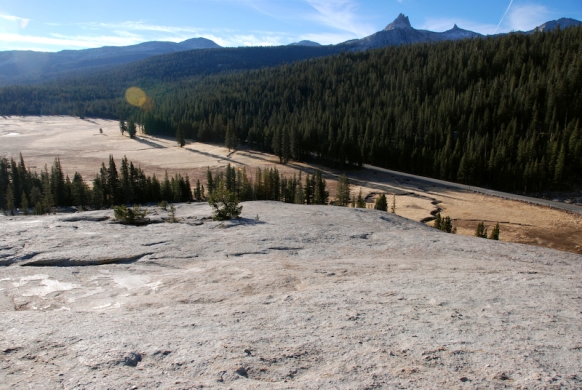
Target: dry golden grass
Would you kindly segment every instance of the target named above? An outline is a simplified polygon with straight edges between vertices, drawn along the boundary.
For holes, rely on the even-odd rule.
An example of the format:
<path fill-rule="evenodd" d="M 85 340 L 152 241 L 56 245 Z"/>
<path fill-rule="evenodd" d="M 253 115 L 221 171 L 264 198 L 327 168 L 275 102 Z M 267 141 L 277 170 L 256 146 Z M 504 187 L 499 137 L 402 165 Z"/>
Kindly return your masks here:
<path fill-rule="evenodd" d="M 279 164 L 275 156 L 255 151 L 241 150 L 231 154 L 223 146 L 197 143 L 189 143 L 181 149 L 173 139 L 139 135 L 135 141 L 121 135 L 116 121 L 93 119 L 84 120 L 68 117 L 0 117 L 0 156 L 17 158 L 21 152 L 29 168 L 40 170 L 46 164 L 50 167 L 55 157 L 59 157 L 66 174 L 72 177 L 75 171 L 80 172 L 87 181 L 91 181 L 103 162 L 107 163 L 110 153 L 118 160 L 125 156 L 150 174 L 162 175 L 187 174 L 194 184 L 198 178 L 204 185 L 207 166 L 214 170 L 222 169 L 229 163 L 238 167 L 246 167 L 250 176 L 254 176 L 255 167 L 276 167 L 283 175 L 291 176 L 300 172 L 309 173 L 316 167 L 324 170 L 332 199 L 335 192 L 336 178 L 342 172 L 304 163 Z M 478 222 L 484 221 L 490 230 L 497 221 L 501 226 L 501 240 L 543 246 L 582 254 L 582 215 L 474 193 L 449 189 L 369 170 L 347 171 L 353 185 L 352 194 L 357 195 L 361 187 L 364 196 L 382 193 L 388 194 L 388 204 L 392 205 L 392 194 L 396 195 L 396 214 L 419 221 L 431 216 L 431 212 L 438 207 L 442 209 L 442 215 L 451 216 L 459 234 L 472 235 Z M 373 196 L 369 196 L 369 207 L 373 207 Z"/>

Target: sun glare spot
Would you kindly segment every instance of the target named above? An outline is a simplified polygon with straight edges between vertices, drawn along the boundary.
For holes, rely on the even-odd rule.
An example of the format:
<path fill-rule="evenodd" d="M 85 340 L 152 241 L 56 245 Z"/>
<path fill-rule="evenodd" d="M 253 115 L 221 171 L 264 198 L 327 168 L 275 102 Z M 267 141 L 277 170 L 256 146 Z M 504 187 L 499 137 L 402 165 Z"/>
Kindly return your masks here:
<path fill-rule="evenodd" d="M 144 91 L 141 89 L 137 87 L 131 87 L 125 92 L 125 97 L 128 103 L 135 106 L 139 107 L 143 106 L 146 102 L 147 101 L 147 97 Z"/>

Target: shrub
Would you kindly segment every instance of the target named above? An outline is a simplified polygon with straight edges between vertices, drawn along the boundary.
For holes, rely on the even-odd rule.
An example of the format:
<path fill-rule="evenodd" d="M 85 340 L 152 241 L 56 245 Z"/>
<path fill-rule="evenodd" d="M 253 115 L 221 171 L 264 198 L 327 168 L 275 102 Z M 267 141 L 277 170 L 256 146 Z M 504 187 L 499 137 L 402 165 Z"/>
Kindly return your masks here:
<path fill-rule="evenodd" d="M 148 214 L 147 210 L 143 209 L 138 205 L 131 208 L 126 207 L 124 204 L 120 206 L 115 206 L 114 211 L 115 219 L 123 224 L 138 225 L 146 224 L 148 220 L 144 217 Z"/>
<path fill-rule="evenodd" d="M 234 218 L 238 218 L 242 211 L 242 206 L 239 206 L 239 200 L 235 194 L 225 189 L 217 189 L 210 194 L 208 202 L 214 209 L 213 214 L 213 220 L 220 220 L 218 221 L 229 220 Z"/>

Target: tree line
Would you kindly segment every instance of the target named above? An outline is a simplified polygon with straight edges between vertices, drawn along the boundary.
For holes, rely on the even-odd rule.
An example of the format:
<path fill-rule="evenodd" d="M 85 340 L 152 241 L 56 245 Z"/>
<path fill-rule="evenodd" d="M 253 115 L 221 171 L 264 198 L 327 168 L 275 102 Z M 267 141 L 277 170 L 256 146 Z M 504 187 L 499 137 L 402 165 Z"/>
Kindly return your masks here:
<path fill-rule="evenodd" d="M 148 176 L 125 157 L 121 161 L 121 166 L 118 171 L 113 155 L 109 157 L 108 165 L 102 164 L 90 188 L 79 173 L 75 172 L 72 180 L 64 174 L 59 158 L 55 158 L 54 162 L 50 169 L 46 166 L 39 173 L 27 168 L 21 154 L 19 160 L 0 158 L 0 209 L 12 214 L 18 207 L 24 213 L 44 214 L 52 212 L 55 207 L 77 206 L 82 209 L 87 207 L 100 208 L 124 204 L 142 204 L 166 200 L 170 202 L 184 202 L 192 200 L 192 191 L 189 178 L 176 173 L 172 178 L 166 174 L 162 181 L 155 176 Z"/>
<path fill-rule="evenodd" d="M 237 201 L 270 200 L 301 204 L 329 204 L 329 196 L 327 184 L 320 170 L 315 170 L 311 175 L 306 173 L 304 181 L 301 174 L 288 178 L 280 174 L 276 168 L 257 168 L 254 173 L 254 177 L 248 174 L 246 168 L 237 168 L 228 164 L 225 169 L 213 172 L 208 168 L 206 178 L 206 187 L 198 180 L 192 189 L 188 175 L 183 176 L 177 172 L 172 178 L 166 173 L 163 179 L 147 175 L 124 156 L 118 169 L 113 156 L 110 156 L 107 165 L 103 162 L 90 187 L 79 173 L 75 172 L 72 180 L 64 174 L 59 158 L 55 158 L 54 162 L 50 169 L 46 166 L 39 173 L 26 167 L 21 154 L 19 160 L 0 158 L 0 209 L 11 215 L 18 208 L 23 213 L 45 214 L 54 211 L 55 207 L 77 206 L 81 209 L 110 207 L 118 205 L 145 204 L 150 203 L 204 201 L 217 191 L 226 191 L 235 194 Z"/>
<path fill-rule="evenodd" d="M 330 56 L 271 68 L 201 77 L 188 77 L 187 72 L 177 73 L 183 79 L 165 78 L 153 68 L 147 70 L 159 80 L 148 79 L 148 95 L 156 105 L 144 110 L 126 104 L 112 86 L 78 82 L 63 85 L 0 90 L 0 114 L 10 114 L 13 106 L 25 100 L 36 114 L 39 103 L 50 104 L 57 113 L 74 113 L 78 101 L 95 116 L 123 115 L 134 120 L 147 134 L 179 136 L 205 142 L 225 142 L 231 150 L 242 142 L 253 148 L 275 153 L 283 163 L 293 160 L 314 160 L 332 167 L 347 169 L 366 163 L 430 177 L 505 190 L 531 193 L 582 188 L 582 132 L 580 121 L 582 113 L 582 27 L 559 30 L 448 42 L 418 44 Z"/>

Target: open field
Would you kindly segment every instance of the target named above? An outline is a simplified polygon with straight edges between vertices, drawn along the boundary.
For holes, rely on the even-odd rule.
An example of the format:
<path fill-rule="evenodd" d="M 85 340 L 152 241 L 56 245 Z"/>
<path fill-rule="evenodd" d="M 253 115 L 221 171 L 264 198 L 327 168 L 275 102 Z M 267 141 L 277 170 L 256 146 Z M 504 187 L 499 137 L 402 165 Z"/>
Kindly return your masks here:
<path fill-rule="evenodd" d="M 65 172 L 70 176 L 77 170 L 88 181 L 92 180 L 102 162 L 106 162 L 111 153 L 118 161 L 125 155 L 148 173 L 163 176 L 166 169 L 171 176 L 175 173 L 187 174 L 194 183 L 199 178 L 204 185 L 207 166 L 214 170 L 224 168 L 228 162 L 239 167 L 244 165 L 252 176 L 255 167 L 276 167 L 283 174 L 289 176 L 300 171 L 310 174 L 316 165 L 297 163 L 280 165 L 277 158 L 269 154 L 246 150 L 241 150 L 231 154 L 223 146 L 195 143 L 190 143 L 180 149 L 174 140 L 140 135 L 134 140 L 121 135 L 116 121 L 62 117 L 0 117 L 0 156 L 17 158 L 21 151 L 28 166 L 40 170 L 46 164 L 51 165 L 55 157 L 59 156 Z M 443 210 L 441 214 L 451 216 L 459 234 L 472 235 L 478 221 L 485 221 L 490 229 L 498 221 L 501 225 L 501 240 L 542 246 L 582 254 L 582 215 L 516 201 L 450 188 L 444 185 L 432 184 L 387 173 L 364 169 L 359 171 L 348 172 L 355 195 L 361 187 L 364 195 L 384 192 L 389 194 L 389 204 L 392 200 L 392 194 L 396 194 L 397 214 L 418 221 L 428 218 L 437 207 Z M 332 199 L 335 192 L 336 180 L 340 172 L 317 166 L 326 174 Z M 103 134 L 99 134 L 99 128 L 103 128 Z"/>

